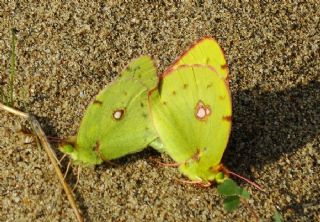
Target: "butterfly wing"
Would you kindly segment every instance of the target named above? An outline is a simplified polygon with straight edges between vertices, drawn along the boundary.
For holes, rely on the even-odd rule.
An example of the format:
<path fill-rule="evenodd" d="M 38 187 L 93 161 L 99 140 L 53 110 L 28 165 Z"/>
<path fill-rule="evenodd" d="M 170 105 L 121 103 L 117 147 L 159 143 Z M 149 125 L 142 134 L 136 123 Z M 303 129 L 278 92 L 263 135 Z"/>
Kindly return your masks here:
<path fill-rule="evenodd" d="M 109 160 L 121 157 L 128 154 L 140 151 L 157 138 L 157 135 L 152 125 L 148 111 L 148 103 L 147 105 L 149 87 L 156 85 L 157 81 L 156 70 L 150 57 L 143 56 L 138 59 L 133 61 L 121 74 L 120 78 L 116 80 L 101 91 L 87 109 L 81 123 L 73 149 L 69 146 L 61 149 L 70 154 L 75 161 L 90 164 L 97 164 L 102 162 L 102 160 Z"/>
<path fill-rule="evenodd" d="M 132 80 L 130 79 L 135 79 L 141 82 L 146 88 L 150 89 L 154 87 L 157 83 L 158 77 L 157 77 L 155 65 L 150 57 L 145 55 L 140 57 L 139 58 L 132 61 L 119 76 L 119 80 L 123 79 Z"/>
<path fill-rule="evenodd" d="M 227 63 L 223 51 L 216 40 L 210 37 L 206 37 L 198 41 L 194 44 L 184 53 L 178 58 L 176 62 L 174 62 L 171 68 L 175 68 L 181 65 L 191 65 L 195 64 L 208 65 L 213 67 L 225 80 L 228 76 L 228 72 Z"/>
<path fill-rule="evenodd" d="M 209 66 L 194 65 L 192 66 L 180 66 L 165 73 L 161 78 L 159 87 L 149 93 L 149 103 L 154 125 L 166 149 L 166 151 L 176 162 L 180 164 L 179 168 L 181 172 L 192 180 L 212 180 L 216 174 L 214 169 L 220 162 L 228 141 L 231 127 L 231 100 L 228 87 L 224 78 Z"/>

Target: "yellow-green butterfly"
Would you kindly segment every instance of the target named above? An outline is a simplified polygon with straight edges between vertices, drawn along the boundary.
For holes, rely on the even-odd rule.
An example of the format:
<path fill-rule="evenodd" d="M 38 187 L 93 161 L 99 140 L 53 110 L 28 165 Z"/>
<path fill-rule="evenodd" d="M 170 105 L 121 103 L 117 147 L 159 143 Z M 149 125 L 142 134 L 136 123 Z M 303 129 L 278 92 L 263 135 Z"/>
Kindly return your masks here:
<path fill-rule="evenodd" d="M 60 150 L 65 153 L 69 154 L 75 163 L 82 163 L 90 165 L 99 164 L 104 160 L 111 160 L 133 153 L 140 151 L 151 143 L 154 148 L 162 147 L 157 139 L 158 137 L 152 125 L 148 111 L 148 91 L 157 84 L 157 77 L 155 67 L 150 57 L 146 56 L 142 56 L 128 65 L 128 67 L 121 73 L 119 78 L 110 84 L 96 96 L 87 109 L 82 120 L 77 136 L 69 138 L 68 141 L 60 146 Z"/>
<path fill-rule="evenodd" d="M 228 72 L 226 62 L 222 51 L 216 41 L 211 38 L 205 38 L 194 45 L 185 53 L 166 71 L 160 77 L 158 86 L 149 93 L 149 104 L 154 125 L 164 145 L 166 152 L 178 163 L 180 171 L 191 180 L 203 183 L 208 183 L 221 177 L 221 166 L 220 162 L 227 144 L 231 128 L 231 119 L 232 115 L 231 100 L 227 78 Z"/>

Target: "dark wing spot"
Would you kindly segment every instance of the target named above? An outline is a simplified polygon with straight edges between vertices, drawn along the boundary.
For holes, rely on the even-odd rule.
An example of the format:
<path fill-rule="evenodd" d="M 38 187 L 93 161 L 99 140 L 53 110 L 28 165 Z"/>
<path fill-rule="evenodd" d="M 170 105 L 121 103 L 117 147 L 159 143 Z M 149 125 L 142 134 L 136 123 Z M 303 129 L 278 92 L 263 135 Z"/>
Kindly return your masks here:
<path fill-rule="evenodd" d="M 218 97 L 220 100 L 224 100 L 225 98 L 225 96 L 220 96 Z"/>
<path fill-rule="evenodd" d="M 221 69 L 225 70 L 226 68 L 227 70 L 227 64 L 223 64 L 225 65 L 221 65 Z"/>
<path fill-rule="evenodd" d="M 94 149 L 96 152 L 99 152 L 100 144 L 101 143 L 97 140 L 95 144 Z"/>
<path fill-rule="evenodd" d="M 185 83 L 183 86 L 183 89 L 186 89 L 188 86 L 189 85 Z"/>
<path fill-rule="evenodd" d="M 132 70 L 134 74 L 139 70 L 141 69 L 141 66 L 138 66 L 136 67 Z M 140 77 L 139 76 L 139 78 L 140 78 Z"/>
<path fill-rule="evenodd" d="M 106 161 L 107 160 L 100 151 L 100 142 L 98 141 L 96 141 L 94 148 L 95 153 L 96 153 L 101 160 Z"/>
<path fill-rule="evenodd" d="M 125 90 L 124 93 L 125 96 L 128 95 L 128 94 Z"/>
<path fill-rule="evenodd" d="M 94 100 L 93 104 L 95 104 L 102 105 L 103 103 L 103 102 L 98 100 Z"/>
<path fill-rule="evenodd" d="M 144 107 L 144 105 L 142 101 L 140 104 L 141 107 Z"/>
<path fill-rule="evenodd" d="M 197 162 L 200 160 L 200 150 L 198 147 L 195 153 L 191 158 L 193 160 Z"/>
<path fill-rule="evenodd" d="M 232 116 L 225 116 L 224 115 L 223 120 L 231 122 L 232 118 Z"/>
<path fill-rule="evenodd" d="M 167 105 L 167 102 L 165 101 L 161 102 L 164 104 L 162 105 Z"/>
<path fill-rule="evenodd" d="M 210 62 L 210 58 L 208 57 L 207 57 L 206 62 L 207 66 Z"/>
<path fill-rule="evenodd" d="M 211 83 L 207 85 L 207 88 L 209 88 L 213 86 L 213 83 Z"/>
<path fill-rule="evenodd" d="M 127 66 L 127 71 L 130 72 L 132 72 L 132 68 L 129 66 L 128 68 Z"/>
<path fill-rule="evenodd" d="M 147 118 L 147 114 L 145 113 L 144 113 L 141 115 L 145 118 Z"/>
<path fill-rule="evenodd" d="M 176 95 L 176 91 L 174 89 L 172 92 L 173 95 Z"/>

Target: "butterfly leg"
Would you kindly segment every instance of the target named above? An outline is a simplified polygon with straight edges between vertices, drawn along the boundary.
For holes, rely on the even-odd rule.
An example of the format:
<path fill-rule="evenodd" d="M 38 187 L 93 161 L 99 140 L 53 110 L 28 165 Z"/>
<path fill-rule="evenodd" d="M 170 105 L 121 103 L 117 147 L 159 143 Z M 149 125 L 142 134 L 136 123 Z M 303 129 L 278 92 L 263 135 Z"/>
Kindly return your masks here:
<path fill-rule="evenodd" d="M 61 168 L 61 163 L 63 160 L 67 155 L 68 154 L 65 154 L 57 161 Z"/>
<path fill-rule="evenodd" d="M 161 166 L 166 167 L 178 167 L 181 165 L 178 163 L 164 163 L 160 161 L 156 158 L 154 158 L 150 157 L 150 160 L 155 163 Z"/>
<path fill-rule="evenodd" d="M 77 179 L 75 184 L 72 190 L 72 192 L 75 190 L 79 182 L 81 170 L 81 168 L 82 167 L 78 166 L 77 175 Z"/>
<path fill-rule="evenodd" d="M 64 178 L 65 180 L 68 173 L 71 163 L 71 161 L 69 161 L 67 167 L 66 171 L 64 175 Z"/>

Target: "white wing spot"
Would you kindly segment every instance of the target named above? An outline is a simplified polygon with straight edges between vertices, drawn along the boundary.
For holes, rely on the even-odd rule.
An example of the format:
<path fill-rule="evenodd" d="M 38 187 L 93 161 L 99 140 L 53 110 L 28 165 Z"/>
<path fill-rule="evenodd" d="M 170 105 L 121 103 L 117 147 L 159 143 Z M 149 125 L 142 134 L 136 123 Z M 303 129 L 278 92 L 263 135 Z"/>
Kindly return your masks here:
<path fill-rule="evenodd" d="M 113 112 L 113 118 L 117 120 L 119 120 L 123 117 L 124 111 L 125 110 L 117 110 Z"/>
<path fill-rule="evenodd" d="M 198 118 L 203 119 L 206 115 L 206 109 L 205 111 L 204 107 L 199 107 L 197 111 L 197 114 L 196 114 Z"/>
<path fill-rule="evenodd" d="M 201 121 L 206 120 L 210 116 L 211 112 L 210 106 L 205 104 L 203 101 L 199 100 L 195 107 L 195 115 L 197 119 Z"/>

